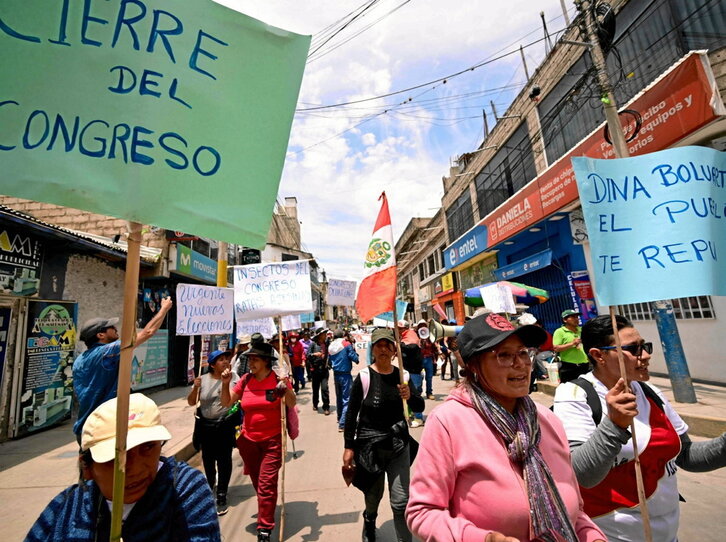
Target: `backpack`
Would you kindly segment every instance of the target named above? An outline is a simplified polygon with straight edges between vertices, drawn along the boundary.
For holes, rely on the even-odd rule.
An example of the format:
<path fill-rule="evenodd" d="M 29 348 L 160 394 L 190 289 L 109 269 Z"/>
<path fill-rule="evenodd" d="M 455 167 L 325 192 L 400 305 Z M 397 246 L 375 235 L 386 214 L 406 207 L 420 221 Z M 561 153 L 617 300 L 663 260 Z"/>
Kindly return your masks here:
<path fill-rule="evenodd" d="M 366 398 L 369 390 L 370 384 L 370 368 L 366 367 L 359 372 L 359 378 L 360 376 L 363 392 L 362 402 Z M 408 381 L 410 377 L 408 371 L 404 370 L 404 381 Z"/>
<path fill-rule="evenodd" d="M 581 377 L 578 377 L 570 382 L 586 391 L 586 401 L 592 412 L 592 419 L 597 427 L 602 419 L 602 405 L 598 394 L 591 382 Z M 655 390 L 643 382 L 639 382 L 642 390 L 645 396 L 650 399 L 662 410 L 664 410 L 664 405 L 662 400 Z M 549 409 L 554 410 L 554 404 Z"/>

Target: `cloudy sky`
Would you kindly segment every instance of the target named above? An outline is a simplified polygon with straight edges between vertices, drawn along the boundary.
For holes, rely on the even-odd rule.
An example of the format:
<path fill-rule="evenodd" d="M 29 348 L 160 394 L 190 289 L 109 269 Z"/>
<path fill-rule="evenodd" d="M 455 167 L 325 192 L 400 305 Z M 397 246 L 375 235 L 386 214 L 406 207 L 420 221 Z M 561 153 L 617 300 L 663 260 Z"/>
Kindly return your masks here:
<path fill-rule="evenodd" d="M 493 101 L 500 116 L 524 85 L 526 79 L 518 47 L 523 44 L 531 75 L 545 54 L 544 35 L 540 14 L 543 10 L 549 32 L 554 35 L 565 27 L 560 0 L 468 0 L 462 3 L 435 0 L 215 0 L 220 3 L 280 28 L 313 36 L 278 197 L 297 196 L 304 248 L 312 253 L 331 278 L 361 279 L 363 261 L 379 205 L 377 198 L 383 190 L 387 192 L 396 240 L 412 217 L 433 217 L 443 197 L 442 177 L 448 173 L 450 161 L 458 155 L 477 148 L 483 137 L 482 110 L 488 110 L 490 130 L 494 123 L 489 102 Z M 424 84 L 419 88 L 380 99 L 368 99 Z M 350 106 L 310 109 L 358 100 L 367 100 Z M 488 63 L 453 78 L 448 76 L 484 62 Z M 571 19 L 575 11 L 571 0 L 565 0 Z"/>

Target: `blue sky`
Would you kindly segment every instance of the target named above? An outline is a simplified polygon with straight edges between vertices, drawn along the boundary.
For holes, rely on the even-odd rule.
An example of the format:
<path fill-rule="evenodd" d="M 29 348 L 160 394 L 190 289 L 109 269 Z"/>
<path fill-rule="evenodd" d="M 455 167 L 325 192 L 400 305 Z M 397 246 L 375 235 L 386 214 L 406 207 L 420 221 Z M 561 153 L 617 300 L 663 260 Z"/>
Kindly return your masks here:
<path fill-rule="evenodd" d="M 330 278 L 361 279 L 362 264 L 379 206 L 377 198 L 384 189 L 388 197 L 396 240 L 411 218 L 432 216 L 441 205 L 442 177 L 448 174 L 450 160 L 479 146 L 483 136 L 482 109 L 488 112 L 490 130 L 494 123 L 489 103 L 493 100 L 500 116 L 526 82 L 518 47 L 544 38 L 539 12 L 543 11 L 551 35 L 565 27 L 560 0 L 468 0 L 464 2 L 444 2 L 440 0 L 380 0 L 308 59 L 278 197 L 296 196 L 305 249 L 313 253 Z M 324 29 L 365 4 L 366 0 L 215 0 L 220 3 L 280 28 L 314 36 L 311 51 L 325 39 Z M 516 53 L 464 74 L 383 99 L 341 107 L 302 111 L 313 107 L 367 99 L 438 79 L 512 51 Z M 531 75 L 546 52 L 542 41 L 524 49 Z M 575 6 L 568 0 L 566 6 L 572 19 Z"/>

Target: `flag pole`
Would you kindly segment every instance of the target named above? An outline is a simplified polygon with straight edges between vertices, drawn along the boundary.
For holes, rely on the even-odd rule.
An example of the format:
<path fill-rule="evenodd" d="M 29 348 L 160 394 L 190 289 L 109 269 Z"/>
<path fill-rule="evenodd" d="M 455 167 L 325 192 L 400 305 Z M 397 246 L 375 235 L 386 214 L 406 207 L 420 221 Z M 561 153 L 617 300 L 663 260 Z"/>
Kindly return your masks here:
<path fill-rule="evenodd" d="M 278 536 L 279 542 L 284 541 L 285 513 L 285 490 L 286 456 L 287 434 L 285 396 L 281 398 L 281 445 L 282 462 L 281 485 L 281 503 L 280 526 Z M 280 363 L 288 367 L 284 359 L 282 331 L 282 316 L 278 314 L 278 350 Z"/>
<path fill-rule="evenodd" d="M 115 450 L 110 537 L 111 542 L 121 542 L 122 517 L 123 511 L 126 463 L 126 451 L 128 424 L 131 371 L 134 345 L 136 334 L 136 315 L 140 261 L 141 223 L 129 221 L 128 225 L 129 233 L 127 245 L 127 254 L 124 287 L 124 295 L 122 319 L 120 360 L 118 372 L 116 426 L 116 443 Z"/>
<path fill-rule="evenodd" d="M 394 327 L 394 332 L 396 343 L 399 371 L 399 378 L 401 386 L 408 383 L 404 381 L 404 370 L 403 366 L 400 336 L 397 324 L 398 320 L 396 302 L 395 295 L 394 297 L 393 313 Z M 402 398 L 404 417 L 407 423 L 409 422 L 408 407 L 406 400 Z"/>
<path fill-rule="evenodd" d="M 399 380 L 401 385 L 407 384 L 409 383 L 404 381 L 404 371 L 401 347 L 401 341 L 400 334 L 398 330 L 397 297 L 398 276 L 397 271 L 397 260 L 394 267 L 394 279 L 393 314 L 393 321 L 394 335 L 396 342 L 396 346 L 399 370 Z M 408 406 L 406 400 L 402 398 L 404 419 L 409 423 Z M 383 198 L 387 203 L 387 199 L 384 191 L 379 199 Z M 391 250 L 395 259 L 395 247 L 391 246 Z M 390 212 L 389 214 L 389 219 L 392 231 L 392 221 L 390 221 Z"/>

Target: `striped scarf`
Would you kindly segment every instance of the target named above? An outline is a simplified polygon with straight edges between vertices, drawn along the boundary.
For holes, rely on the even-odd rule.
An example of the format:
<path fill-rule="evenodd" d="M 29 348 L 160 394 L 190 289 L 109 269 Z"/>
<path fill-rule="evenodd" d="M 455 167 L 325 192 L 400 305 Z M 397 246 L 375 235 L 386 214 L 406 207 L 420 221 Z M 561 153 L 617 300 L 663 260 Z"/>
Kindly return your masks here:
<path fill-rule="evenodd" d="M 541 437 L 536 406 L 530 397 L 526 396 L 518 399 L 515 413 L 511 414 L 493 398 L 481 388 L 477 382 L 467 384 L 467 389 L 477 412 L 503 439 L 511 462 L 522 465 L 529 500 L 531 524 L 535 539 L 544 542 L 577 542 L 577 537 L 550 471 L 539 449 L 539 444 Z"/>

